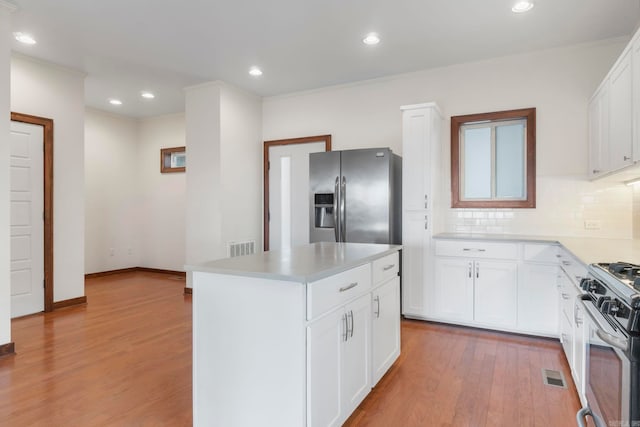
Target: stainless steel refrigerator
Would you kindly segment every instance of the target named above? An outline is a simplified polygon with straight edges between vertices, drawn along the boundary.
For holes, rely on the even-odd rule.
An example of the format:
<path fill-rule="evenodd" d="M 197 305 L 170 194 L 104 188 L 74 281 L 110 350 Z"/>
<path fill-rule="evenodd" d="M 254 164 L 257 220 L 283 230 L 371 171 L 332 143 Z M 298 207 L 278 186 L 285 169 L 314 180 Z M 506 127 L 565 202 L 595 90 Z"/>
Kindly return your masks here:
<path fill-rule="evenodd" d="M 402 162 L 400 156 L 393 154 L 389 148 L 376 148 L 314 153 L 310 154 L 309 163 L 310 201 L 310 242 L 332 241 L 341 242 L 372 243 L 401 244 L 401 198 Z"/>

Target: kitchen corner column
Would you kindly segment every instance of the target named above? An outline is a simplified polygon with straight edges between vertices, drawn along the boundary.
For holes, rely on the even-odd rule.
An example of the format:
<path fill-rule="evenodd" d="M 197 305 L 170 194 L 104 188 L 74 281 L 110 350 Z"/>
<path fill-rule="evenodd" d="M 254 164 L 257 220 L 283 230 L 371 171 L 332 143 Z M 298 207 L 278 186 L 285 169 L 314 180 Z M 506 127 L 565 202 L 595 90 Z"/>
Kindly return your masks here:
<path fill-rule="evenodd" d="M 10 74 L 11 52 L 11 14 L 17 7 L 5 1 L 0 0 L 0 118 L 0 169 L 0 217 L 0 351 L 4 346 L 11 347 L 11 313 L 10 307 L 11 297 L 9 264 L 10 260 L 9 211 L 9 137 L 10 129 Z"/>

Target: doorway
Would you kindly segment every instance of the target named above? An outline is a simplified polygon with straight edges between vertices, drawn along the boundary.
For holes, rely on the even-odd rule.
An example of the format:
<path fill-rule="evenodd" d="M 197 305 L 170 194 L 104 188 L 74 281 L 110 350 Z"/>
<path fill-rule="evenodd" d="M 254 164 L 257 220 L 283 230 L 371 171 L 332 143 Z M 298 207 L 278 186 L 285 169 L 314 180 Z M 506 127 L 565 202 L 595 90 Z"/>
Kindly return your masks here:
<path fill-rule="evenodd" d="M 19 113 L 11 113 L 10 152 L 10 185 L 11 251 L 11 318 L 18 317 L 43 311 L 47 312 L 53 310 L 53 184 L 53 120 Z"/>
<path fill-rule="evenodd" d="M 308 167 L 308 157 L 311 152 L 331 151 L 331 135 L 317 136 L 268 141 L 264 141 L 264 251 L 285 249 L 295 244 L 308 243 L 309 200 Z"/>

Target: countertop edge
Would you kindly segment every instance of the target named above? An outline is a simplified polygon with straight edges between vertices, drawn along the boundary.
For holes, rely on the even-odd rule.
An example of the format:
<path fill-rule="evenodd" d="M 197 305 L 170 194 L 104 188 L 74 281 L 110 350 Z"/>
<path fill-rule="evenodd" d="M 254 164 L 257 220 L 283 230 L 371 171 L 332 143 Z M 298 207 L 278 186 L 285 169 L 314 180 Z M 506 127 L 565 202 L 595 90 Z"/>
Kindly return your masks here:
<path fill-rule="evenodd" d="M 188 264 L 184 266 L 185 271 L 195 273 L 207 273 L 236 276 L 247 277 L 271 280 L 277 280 L 300 283 L 307 283 L 316 281 L 371 262 L 375 260 L 399 251 L 403 249 L 403 245 L 392 245 L 388 248 L 377 253 L 354 260 L 346 261 L 334 267 L 326 268 L 320 271 L 307 274 L 285 274 L 257 271 L 252 271 L 232 269 L 228 269 L 197 264 Z"/>

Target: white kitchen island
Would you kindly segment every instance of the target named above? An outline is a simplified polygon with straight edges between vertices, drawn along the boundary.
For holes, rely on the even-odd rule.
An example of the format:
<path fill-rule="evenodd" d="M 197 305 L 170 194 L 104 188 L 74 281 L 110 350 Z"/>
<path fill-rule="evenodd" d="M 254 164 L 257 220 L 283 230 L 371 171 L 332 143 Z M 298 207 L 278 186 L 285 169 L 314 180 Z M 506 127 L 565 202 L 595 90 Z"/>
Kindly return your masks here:
<path fill-rule="evenodd" d="M 193 274 L 193 417 L 195 426 L 335 426 L 344 422 L 398 357 L 400 350 L 399 245 L 343 243 L 316 243 L 292 248 L 290 252 L 266 252 L 248 256 L 224 259 L 187 267 Z"/>

